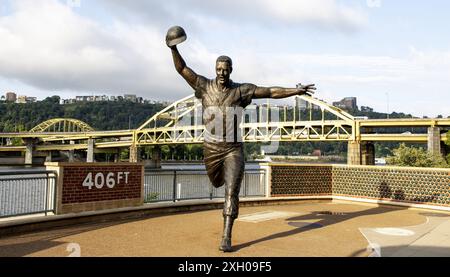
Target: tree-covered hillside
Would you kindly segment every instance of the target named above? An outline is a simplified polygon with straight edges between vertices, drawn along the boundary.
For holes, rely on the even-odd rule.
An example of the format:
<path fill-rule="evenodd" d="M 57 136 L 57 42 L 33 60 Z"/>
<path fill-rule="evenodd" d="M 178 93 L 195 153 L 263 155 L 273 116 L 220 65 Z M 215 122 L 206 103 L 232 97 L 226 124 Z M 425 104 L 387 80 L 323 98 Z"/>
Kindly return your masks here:
<path fill-rule="evenodd" d="M 163 104 L 158 103 L 154 104 L 140 104 L 126 101 L 116 102 L 82 102 L 73 104 L 61 105 L 58 95 L 39 102 L 26 104 L 4 103 L 0 103 L 0 132 L 7 132 L 28 131 L 38 124 L 50 119 L 57 118 L 73 118 L 83 121 L 87 123 L 97 130 L 121 130 L 130 128 L 137 128 L 150 117 L 164 108 Z"/>

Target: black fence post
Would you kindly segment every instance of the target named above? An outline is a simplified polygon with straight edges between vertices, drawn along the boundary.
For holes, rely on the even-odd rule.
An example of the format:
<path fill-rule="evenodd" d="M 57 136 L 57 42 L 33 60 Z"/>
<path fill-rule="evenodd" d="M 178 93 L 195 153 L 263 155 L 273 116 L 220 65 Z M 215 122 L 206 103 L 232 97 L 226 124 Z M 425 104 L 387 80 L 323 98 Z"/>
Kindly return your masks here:
<path fill-rule="evenodd" d="M 174 170 L 173 186 L 173 202 L 176 202 L 177 200 L 177 172 L 178 171 Z"/>
<path fill-rule="evenodd" d="M 46 191 L 44 195 L 45 195 L 45 216 L 48 216 L 48 212 L 49 208 L 48 209 L 49 195 L 49 191 L 50 193 L 49 186 L 50 182 L 49 181 L 49 174 L 50 173 L 46 172 Z"/>

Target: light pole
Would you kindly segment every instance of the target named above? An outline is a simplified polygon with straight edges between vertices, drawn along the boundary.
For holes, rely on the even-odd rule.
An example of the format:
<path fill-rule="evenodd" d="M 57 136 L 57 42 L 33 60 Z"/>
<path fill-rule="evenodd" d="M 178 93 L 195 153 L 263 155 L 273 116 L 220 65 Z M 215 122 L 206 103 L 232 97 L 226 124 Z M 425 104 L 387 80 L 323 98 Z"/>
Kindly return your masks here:
<path fill-rule="evenodd" d="M 386 92 L 387 100 L 387 119 L 390 119 L 390 113 L 389 98 L 389 92 Z"/>

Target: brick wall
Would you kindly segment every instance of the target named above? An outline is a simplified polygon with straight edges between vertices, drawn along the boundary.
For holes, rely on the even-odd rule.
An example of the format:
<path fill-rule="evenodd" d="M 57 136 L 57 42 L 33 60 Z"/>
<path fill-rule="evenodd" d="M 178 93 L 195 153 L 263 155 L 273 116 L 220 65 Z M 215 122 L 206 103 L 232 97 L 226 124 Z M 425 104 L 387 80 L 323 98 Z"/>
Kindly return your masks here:
<path fill-rule="evenodd" d="M 69 166 L 64 166 L 63 173 L 62 204 L 70 204 L 127 199 L 136 199 L 141 197 L 142 167 L 137 165 L 115 166 L 111 165 L 107 166 L 90 166 L 86 165 L 80 166 Z M 102 173 L 104 177 L 103 180 L 104 186 L 100 189 L 95 186 L 95 177 L 98 173 Z M 91 180 L 94 184 L 91 189 L 82 185 L 89 173 L 93 173 Z M 106 185 L 108 173 L 113 173 L 114 175 L 113 179 L 116 184 L 113 188 L 110 188 Z M 119 184 L 118 175 L 119 172 L 129 172 L 127 183 L 125 183 L 126 176 L 122 174 L 122 177 Z M 100 184 L 103 178 L 98 177 L 97 183 Z"/>

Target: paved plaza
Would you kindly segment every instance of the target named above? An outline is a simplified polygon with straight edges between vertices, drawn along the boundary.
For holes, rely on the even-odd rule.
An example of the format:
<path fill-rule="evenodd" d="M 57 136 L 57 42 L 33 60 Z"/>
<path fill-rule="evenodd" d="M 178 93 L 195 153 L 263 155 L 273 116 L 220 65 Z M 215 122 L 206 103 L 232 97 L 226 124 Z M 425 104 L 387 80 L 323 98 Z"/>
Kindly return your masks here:
<path fill-rule="evenodd" d="M 221 210 L 217 210 L 155 215 L 140 219 L 73 226 L 17 236 L 0 238 L 0 257 L 64 257 L 78 254 L 83 257 L 231 257 L 353 257 L 384 256 L 450 256 L 450 213 L 346 202 L 323 202 L 298 203 L 287 205 L 272 205 L 253 207 L 241 207 L 239 220 L 235 223 L 233 242 L 235 252 L 227 254 L 221 253 L 218 249 L 223 224 Z"/>

